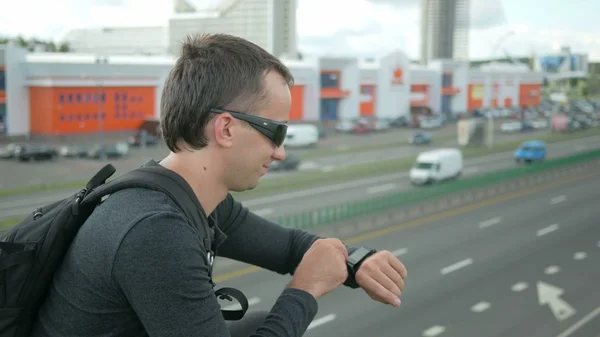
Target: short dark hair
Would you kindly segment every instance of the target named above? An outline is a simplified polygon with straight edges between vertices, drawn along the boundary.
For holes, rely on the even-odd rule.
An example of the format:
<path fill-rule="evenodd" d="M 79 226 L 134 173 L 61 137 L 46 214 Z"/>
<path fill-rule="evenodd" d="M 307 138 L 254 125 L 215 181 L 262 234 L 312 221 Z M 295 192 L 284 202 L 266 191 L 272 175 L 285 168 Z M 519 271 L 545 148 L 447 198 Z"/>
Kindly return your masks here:
<path fill-rule="evenodd" d="M 167 146 L 171 151 L 176 152 L 180 150 L 177 144 L 181 139 L 193 149 L 199 149 L 207 145 L 204 129 L 210 119 L 210 108 L 230 109 L 254 115 L 266 101 L 267 96 L 264 87 L 264 75 L 273 70 L 278 72 L 290 87 L 293 86 L 294 79 L 289 69 L 275 57 L 259 46 L 242 38 L 226 34 L 198 34 L 188 36 L 182 46 L 180 56 L 167 76 L 161 96 L 160 122 L 161 134 Z"/>

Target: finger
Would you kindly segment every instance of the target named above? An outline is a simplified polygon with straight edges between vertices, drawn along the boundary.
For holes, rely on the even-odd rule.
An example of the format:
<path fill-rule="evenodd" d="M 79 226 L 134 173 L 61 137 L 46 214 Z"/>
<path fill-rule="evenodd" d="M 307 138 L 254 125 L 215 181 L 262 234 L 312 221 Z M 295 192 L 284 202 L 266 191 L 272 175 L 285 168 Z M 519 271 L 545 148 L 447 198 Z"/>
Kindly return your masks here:
<path fill-rule="evenodd" d="M 399 296 L 404 290 L 404 281 L 402 277 L 398 271 L 394 269 L 391 265 L 385 265 L 381 267 L 382 272 L 395 284 L 398 290 L 397 293 L 395 290 L 389 289 L 390 290 L 395 294 Z"/>
<path fill-rule="evenodd" d="M 392 253 L 388 260 L 390 264 L 402 277 L 402 278 L 406 278 L 407 276 L 407 270 L 403 263 L 394 255 Z"/>
<path fill-rule="evenodd" d="M 334 239 L 333 243 L 335 247 L 343 253 L 346 260 L 348 257 L 348 253 L 347 249 L 345 245 L 342 241 L 338 239 Z"/>
<path fill-rule="evenodd" d="M 389 304 L 397 308 L 400 304 L 400 298 L 388 290 L 381 284 L 375 279 L 367 276 L 361 283 L 364 289 L 368 289 L 367 293 L 368 292 L 370 296 L 380 302 Z"/>
<path fill-rule="evenodd" d="M 390 274 L 395 274 L 399 276 L 400 275 L 389 266 L 382 266 L 376 271 L 371 275 L 372 277 L 389 291 L 396 297 L 400 296 L 403 290 L 399 286 L 394 280 Z M 403 280 L 402 285 L 403 287 Z"/>

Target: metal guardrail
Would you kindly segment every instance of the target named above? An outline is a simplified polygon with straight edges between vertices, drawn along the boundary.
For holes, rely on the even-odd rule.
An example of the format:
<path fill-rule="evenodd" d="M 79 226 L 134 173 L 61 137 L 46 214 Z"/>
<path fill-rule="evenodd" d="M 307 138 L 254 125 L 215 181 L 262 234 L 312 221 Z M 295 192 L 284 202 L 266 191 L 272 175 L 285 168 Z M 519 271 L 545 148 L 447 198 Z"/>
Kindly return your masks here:
<path fill-rule="evenodd" d="M 496 172 L 480 176 L 443 183 L 439 185 L 429 186 L 414 190 L 352 203 L 343 204 L 276 218 L 275 222 L 283 226 L 311 230 L 330 225 L 392 210 L 400 207 L 404 207 L 449 195 L 480 188 L 523 177 L 567 166 L 600 158 L 600 151 L 595 150 L 570 156 Z"/>

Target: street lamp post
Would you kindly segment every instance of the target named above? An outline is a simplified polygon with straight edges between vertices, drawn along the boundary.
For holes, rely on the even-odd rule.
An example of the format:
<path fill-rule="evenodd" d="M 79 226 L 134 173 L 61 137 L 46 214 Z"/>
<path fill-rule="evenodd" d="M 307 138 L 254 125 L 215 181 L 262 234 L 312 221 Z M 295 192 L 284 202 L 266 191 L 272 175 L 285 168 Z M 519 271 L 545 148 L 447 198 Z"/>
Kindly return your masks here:
<path fill-rule="evenodd" d="M 103 112 L 104 114 L 103 107 L 104 102 L 103 97 L 103 82 L 101 79 L 95 81 L 96 87 L 98 94 L 98 116 L 99 120 L 98 125 L 99 136 L 100 156 L 100 160 L 106 160 L 106 155 L 104 143 L 104 127 L 103 123 L 104 117 Z M 107 64 L 108 62 L 107 58 L 100 56 L 96 56 L 95 63 L 98 64 Z"/>

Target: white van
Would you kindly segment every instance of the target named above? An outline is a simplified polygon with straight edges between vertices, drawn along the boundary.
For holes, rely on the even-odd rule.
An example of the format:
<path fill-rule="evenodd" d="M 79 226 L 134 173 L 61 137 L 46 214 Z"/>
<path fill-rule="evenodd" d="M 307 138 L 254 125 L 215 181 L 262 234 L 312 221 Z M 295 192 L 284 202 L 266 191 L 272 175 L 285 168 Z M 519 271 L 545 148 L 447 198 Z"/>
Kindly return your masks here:
<path fill-rule="evenodd" d="M 288 126 L 286 138 L 283 145 L 290 147 L 309 147 L 316 146 L 319 140 L 319 130 L 317 126 L 310 124 L 292 124 Z"/>
<path fill-rule="evenodd" d="M 419 154 L 413 167 L 409 173 L 409 178 L 412 184 L 417 185 L 421 185 L 459 177 L 461 175 L 463 167 L 463 159 L 462 152 L 458 149 L 447 148 L 449 149 L 440 149 L 423 152 Z"/>

